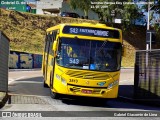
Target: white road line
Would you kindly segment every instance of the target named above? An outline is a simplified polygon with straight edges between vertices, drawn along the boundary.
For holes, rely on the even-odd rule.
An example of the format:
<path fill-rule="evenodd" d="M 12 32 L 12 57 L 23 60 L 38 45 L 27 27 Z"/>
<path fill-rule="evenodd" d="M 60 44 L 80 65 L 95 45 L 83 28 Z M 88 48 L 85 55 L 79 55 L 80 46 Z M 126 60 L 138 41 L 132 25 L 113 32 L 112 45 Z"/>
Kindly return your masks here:
<path fill-rule="evenodd" d="M 125 82 L 130 80 L 120 80 L 120 82 Z"/>
<path fill-rule="evenodd" d="M 9 84 L 15 80 L 13 79 L 9 79 L 8 84 Z"/>
<path fill-rule="evenodd" d="M 8 84 L 9 84 L 14 81 L 26 78 L 26 76 L 21 76 L 23 77 L 15 78 L 16 79 L 9 78 Z"/>

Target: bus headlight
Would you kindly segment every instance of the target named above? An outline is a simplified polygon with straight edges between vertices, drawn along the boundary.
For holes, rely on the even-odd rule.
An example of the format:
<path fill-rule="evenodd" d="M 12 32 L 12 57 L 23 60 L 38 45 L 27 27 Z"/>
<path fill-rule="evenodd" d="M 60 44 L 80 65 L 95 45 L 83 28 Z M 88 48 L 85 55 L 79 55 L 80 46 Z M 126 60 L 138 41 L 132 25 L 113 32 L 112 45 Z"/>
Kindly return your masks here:
<path fill-rule="evenodd" d="M 67 83 L 65 79 L 63 78 L 61 78 L 61 82 L 65 85 L 67 85 Z"/>
<path fill-rule="evenodd" d="M 110 89 L 118 84 L 118 80 L 116 80 L 108 85 L 108 89 Z"/>
<path fill-rule="evenodd" d="M 57 74 L 56 73 L 56 78 L 59 80 L 61 80 L 61 77 Z"/>

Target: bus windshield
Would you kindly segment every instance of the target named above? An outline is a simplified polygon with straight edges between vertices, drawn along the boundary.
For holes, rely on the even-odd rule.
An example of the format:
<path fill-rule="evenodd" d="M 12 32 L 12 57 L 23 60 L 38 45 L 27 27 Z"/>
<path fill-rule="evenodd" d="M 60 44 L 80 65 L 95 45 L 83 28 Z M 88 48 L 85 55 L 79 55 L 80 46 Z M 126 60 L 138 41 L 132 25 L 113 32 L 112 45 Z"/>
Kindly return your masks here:
<path fill-rule="evenodd" d="M 122 47 L 121 43 L 117 42 L 112 42 L 105 40 L 107 41 L 92 40 L 73 38 L 60 38 L 59 40 L 59 44 L 57 53 L 56 62 L 61 66 L 69 68 L 78 69 L 84 69 L 96 71 L 116 71 L 120 69 L 121 63 L 121 57 Z"/>

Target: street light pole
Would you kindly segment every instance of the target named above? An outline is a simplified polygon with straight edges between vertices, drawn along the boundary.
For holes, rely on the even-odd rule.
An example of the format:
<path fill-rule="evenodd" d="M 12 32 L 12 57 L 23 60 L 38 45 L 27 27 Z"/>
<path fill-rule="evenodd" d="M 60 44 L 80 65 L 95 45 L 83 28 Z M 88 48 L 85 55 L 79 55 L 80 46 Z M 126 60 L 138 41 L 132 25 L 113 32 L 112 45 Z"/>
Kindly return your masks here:
<path fill-rule="evenodd" d="M 147 25 L 147 30 L 151 29 L 149 28 L 150 24 L 150 0 L 148 0 L 148 12 Z M 146 50 L 149 50 L 149 43 L 147 43 L 146 46 Z"/>
<path fill-rule="evenodd" d="M 147 18 L 147 30 L 149 30 L 150 29 L 149 26 L 150 26 L 150 0 L 148 0 L 148 18 Z M 148 42 L 146 43 L 146 51 L 147 51 L 146 53 L 146 68 L 148 67 L 148 50 L 149 50 L 149 43 Z M 147 37 L 147 36 L 146 37 Z M 147 39 L 147 38 L 146 38 Z"/>
<path fill-rule="evenodd" d="M 148 13 L 147 26 L 147 30 L 149 30 L 149 26 L 150 18 L 150 0 L 148 0 Z"/>

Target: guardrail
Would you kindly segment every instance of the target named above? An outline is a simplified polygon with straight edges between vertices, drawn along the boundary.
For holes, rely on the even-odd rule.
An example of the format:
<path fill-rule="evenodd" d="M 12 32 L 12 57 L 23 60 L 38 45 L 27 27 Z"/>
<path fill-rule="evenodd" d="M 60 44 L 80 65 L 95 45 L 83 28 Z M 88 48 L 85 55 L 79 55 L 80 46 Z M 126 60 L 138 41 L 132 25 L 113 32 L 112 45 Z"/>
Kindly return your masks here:
<path fill-rule="evenodd" d="M 156 50 L 148 51 L 142 50 L 144 51 L 138 51 L 136 52 L 135 67 L 134 85 L 134 97 L 137 99 L 149 99 L 153 100 L 158 99 L 160 98 L 160 50 Z"/>

